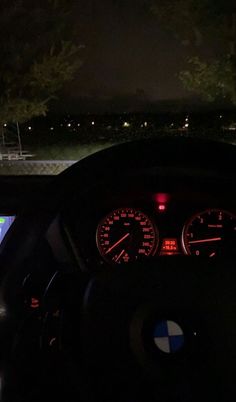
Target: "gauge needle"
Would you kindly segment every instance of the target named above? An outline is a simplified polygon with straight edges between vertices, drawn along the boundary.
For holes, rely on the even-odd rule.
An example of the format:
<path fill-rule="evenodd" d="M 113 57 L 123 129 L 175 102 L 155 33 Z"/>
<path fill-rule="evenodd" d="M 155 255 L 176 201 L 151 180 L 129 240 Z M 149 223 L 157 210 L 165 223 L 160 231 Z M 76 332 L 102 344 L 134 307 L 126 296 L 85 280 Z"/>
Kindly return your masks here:
<path fill-rule="evenodd" d="M 130 236 L 130 233 L 128 233 L 125 235 L 114 244 L 107 250 L 105 254 L 106 254 L 110 253 L 113 249 L 126 239 L 126 238 Z"/>
<path fill-rule="evenodd" d="M 119 255 L 115 258 L 115 262 L 118 262 L 124 253 L 125 251 L 125 249 L 123 249 Z"/>
<path fill-rule="evenodd" d="M 189 241 L 189 244 L 203 243 L 208 242 L 219 241 L 223 239 L 220 237 L 215 237 L 217 238 L 212 238 L 199 240 Z"/>

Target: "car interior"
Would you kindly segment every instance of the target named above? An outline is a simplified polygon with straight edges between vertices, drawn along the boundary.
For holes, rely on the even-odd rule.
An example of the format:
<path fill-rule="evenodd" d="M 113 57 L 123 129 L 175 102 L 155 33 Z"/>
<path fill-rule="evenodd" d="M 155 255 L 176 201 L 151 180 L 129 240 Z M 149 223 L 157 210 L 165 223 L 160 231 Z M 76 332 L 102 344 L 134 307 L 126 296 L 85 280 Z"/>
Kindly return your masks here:
<path fill-rule="evenodd" d="M 0 324 L 1 400 L 5 402 L 24 402 L 49 401 L 114 402 L 215 401 L 232 401 L 236 397 L 234 369 L 236 362 L 236 296 L 235 289 L 236 227 L 235 146 L 224 143 L 186 138 L 166 138 L 123 143 L 98 152 L 81 160 L 57 176 L 1 176 L 0 227 L 1 242 L 0 249 Z"/>

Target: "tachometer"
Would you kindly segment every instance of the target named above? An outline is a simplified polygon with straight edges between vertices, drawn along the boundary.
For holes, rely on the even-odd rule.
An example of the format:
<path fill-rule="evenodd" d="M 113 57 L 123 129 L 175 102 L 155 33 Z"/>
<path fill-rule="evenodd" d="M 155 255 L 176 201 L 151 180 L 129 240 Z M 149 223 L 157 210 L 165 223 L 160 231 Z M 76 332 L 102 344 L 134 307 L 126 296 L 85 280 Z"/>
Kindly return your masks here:
<path fill-rule="evenodd" d="M 235 255 L 236 245 L 236 216 L 229 212 L 218 209 L 211 209 L 206 211 L 199 213 L 192 217 L 188 223 L 184 227 L 182 239 L 185 252 L 192 255 L 213 257 L 217 255 Z"/>
<path fill-rule="evenodd" d="M 97 231 L 97 243 L 98 249 L 101 255 L 107 262 L 118 263 L 127 263 L 143 257 L 147 257 L 152 255 L 155 253 L 158 243 L 159 238 L 157 228 L 147 215 L 137 209 L 131 208 L 120 208 L 108 214 L 99 225 Z"/>

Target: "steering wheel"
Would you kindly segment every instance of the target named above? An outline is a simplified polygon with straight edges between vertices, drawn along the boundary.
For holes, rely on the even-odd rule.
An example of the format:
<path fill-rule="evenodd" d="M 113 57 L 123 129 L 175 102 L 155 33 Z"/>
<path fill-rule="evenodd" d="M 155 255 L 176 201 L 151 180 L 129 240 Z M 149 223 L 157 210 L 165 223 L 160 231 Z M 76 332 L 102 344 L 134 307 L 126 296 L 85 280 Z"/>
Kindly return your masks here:
<path fill-rule="evenodd" d="M 92 402 L 171 401 L 198 401 L 203 398 L 218 401 L 234 400 L 236 396 L 235 381 L 236 349 L 236 278 L 235 261 L 229 258 L 209 260 L 190 257 L 161 257 L 156 261 L 149 260 L 117 267 L 88 275 L 76 267 L 63 267 L 59 281 L 50 282 L 42 309 L 50 305 L 47 315 L 30 321 L 21 299 L 22 279 L 27 274 L 28 260 L 35 261 L 37 245 L 58 213 L 69 208 L 71 199 L 96 185 L 118 179 L 128 172 L 151 169 L 157 176 L 162 170 L 179 169 L 197 174 L 211 175 L 215 179 L 222 177 L 231 188 L 235 188 L 235 150 L 233 146 L 221 143 L 174 138 L 127 143 L 104 150 L 82 160 L 57 177 L 45 193 L 46 213 L 32 205 L 27 205 L 27 210 L 18 217 L 1 245 L 0 262 L 1 272 L 0 324 L 2 388 L 2 400 L 7 402 L 49 400 Z M 63 332 L 66 346 L 60 354 L 33 348 L 38 329 L 52 324 L 55 314 L 55 299 L 63 308 Z M 21 353 L 14 353 L 21 332 Z"/>

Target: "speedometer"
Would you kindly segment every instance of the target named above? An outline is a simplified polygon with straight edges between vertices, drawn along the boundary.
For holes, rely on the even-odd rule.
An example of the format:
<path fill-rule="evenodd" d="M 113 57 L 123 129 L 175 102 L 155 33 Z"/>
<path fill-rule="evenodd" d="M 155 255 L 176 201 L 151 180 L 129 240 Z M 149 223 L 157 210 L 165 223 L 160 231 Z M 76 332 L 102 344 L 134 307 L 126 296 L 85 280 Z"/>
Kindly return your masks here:
<path fill-rule="evenodd" d="M 182 239 L 183 239 L 183 245 L 186 253 L 192 255 L 213 257 L 219 255 L 235 255 L 236 245 L 236 216 L 229 212 L 218 209 L 210 209 L 197 214 L 191 218 L 184 227 Z"/>
<path fill-rule="evenodd" d="M 97 231 L 97 243 L 98 249 L 102 257 L 109 263 L 127 263 L 141 258 L 150 256 L 154 254 L 158 244 L 159 238 L 157 229 L 155 225 L 145 213 L 133 208 L 120 208 L 109 213 L 102 221 L 99 225 Z"/>

